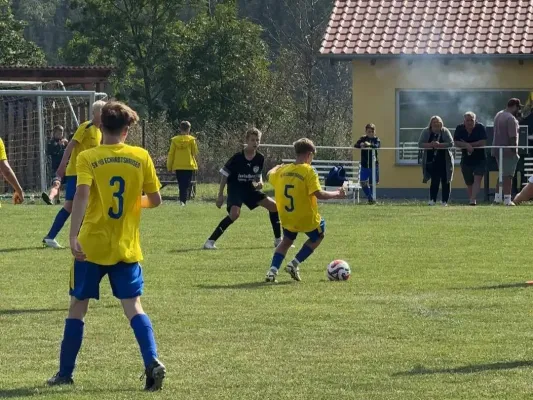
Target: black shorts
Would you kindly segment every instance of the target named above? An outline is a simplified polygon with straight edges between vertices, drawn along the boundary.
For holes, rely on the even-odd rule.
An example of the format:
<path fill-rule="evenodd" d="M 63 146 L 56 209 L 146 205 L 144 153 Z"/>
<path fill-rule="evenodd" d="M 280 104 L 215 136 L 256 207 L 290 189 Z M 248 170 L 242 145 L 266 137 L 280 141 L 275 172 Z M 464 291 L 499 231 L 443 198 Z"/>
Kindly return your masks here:
<path fill-rule="evenodd" d="M 248 208 L 248 209 L 252 210 L 258 207 L 260 202 L 267 198 L 267 195 L 260 191 L 251 189 L 244 189 L 234 188 L 228 187 L 227 208 L 228 214 L 233 206 L 241 208 L 244 203 Z"/>
<path fill-rule="evenodd" d="M 475 176 L 484 176 L 486 167 L 484 166 L 486 165 L 485 160 L 483 160 L 473 165 L 466 165 L 461 162 L 461 169 L 465 183 L 468 187 L 469 186 L 473 185 Z"/>

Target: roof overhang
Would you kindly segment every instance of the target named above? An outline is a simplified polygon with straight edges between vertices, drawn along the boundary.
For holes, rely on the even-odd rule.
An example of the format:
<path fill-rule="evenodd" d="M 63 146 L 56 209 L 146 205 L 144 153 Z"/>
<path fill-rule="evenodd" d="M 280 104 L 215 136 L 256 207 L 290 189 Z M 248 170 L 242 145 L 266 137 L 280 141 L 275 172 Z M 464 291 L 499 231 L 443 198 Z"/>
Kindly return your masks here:
<path fill-rule="evenodd" d="M 450 61 L 459 59 L 464 60 L 474 60 L 479 61 L 501 59 L 529 60 L 533 59 L 533 54 L 489 54 L 469 55 L 459 54 L 455 55 L 445 54 L 415 54 L 411 55 L 401 54 L 392 54 L 388 55 L 376 54 L 319 54 L 318 58 L 325 58 L 338 61 L 365 60 L 381 60 L 385 59 L 389 60 L 394 59 L 402 60 L 417 61 L 437 59 Z"/>

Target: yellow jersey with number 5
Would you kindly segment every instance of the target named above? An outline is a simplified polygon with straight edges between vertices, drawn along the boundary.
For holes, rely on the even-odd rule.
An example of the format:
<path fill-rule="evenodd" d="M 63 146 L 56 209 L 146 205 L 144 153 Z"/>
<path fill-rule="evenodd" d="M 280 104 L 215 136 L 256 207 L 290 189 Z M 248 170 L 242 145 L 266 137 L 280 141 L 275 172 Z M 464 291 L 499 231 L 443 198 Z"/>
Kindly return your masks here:
<path fill-rule="evenodd" d="M 79 126 L 72 139 L 76 144 L 71 154 L 65 173 L 66 176 L 77 176 L 76 168 L 77 162 L 77 156 L 83 151 L 99 146 L 102 139 L 102 135 L 100 129 L 90 121 L 86 121 Z"/>
<path fill-rule="evenodd" d="M 5 160 L 7 160 L 7 157 L 4 143 L 2 139 L 0 137 L 0 161 Z"/>
<path fill-rule="evenodd" d="M 317 200 L 313 193 L 321 190 L 321 187 L 318 175 L 314 169 L 308 164 L 289 164 L 280 167 L 275 173 L 270 174 L 269 179 L 275 190 L 275 198 L 281 222 L 283 228 L 293 232 L 300 232 L 305 233 L 313 231 L 320 226 L 321 218 L 319 214 Z"/>
<path fill-rule="evenodd" d="M 145 149 L 124 144 L 115 145 L 101 145 L 92 149 L 81 152 L 77 159 L 77 186 L 84 185 L 90 186 L 90 192 L 88 204 L 82 226 L 78 238 L 79 242 L 89 261 L 101 265 L 114 265 L 120 262 L 132 263 L 141 261 L 143 257 L 140 246 L 139 228 L 140 224 L 142 191 L 149 194 L 159 192 L 160 185 L 152 159 Z"/>

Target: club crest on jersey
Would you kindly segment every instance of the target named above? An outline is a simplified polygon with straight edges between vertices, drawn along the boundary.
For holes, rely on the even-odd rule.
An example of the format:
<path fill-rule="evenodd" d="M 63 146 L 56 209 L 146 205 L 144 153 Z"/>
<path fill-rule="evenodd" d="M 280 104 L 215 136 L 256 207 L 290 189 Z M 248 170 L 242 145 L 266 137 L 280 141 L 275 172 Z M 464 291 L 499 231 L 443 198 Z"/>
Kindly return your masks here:
<path fill-rule="evenodd" d="M 254 166 L 253 168 L 253 172 L 256 173 L 260 172 L 259 171 L 259 166 Z"/>

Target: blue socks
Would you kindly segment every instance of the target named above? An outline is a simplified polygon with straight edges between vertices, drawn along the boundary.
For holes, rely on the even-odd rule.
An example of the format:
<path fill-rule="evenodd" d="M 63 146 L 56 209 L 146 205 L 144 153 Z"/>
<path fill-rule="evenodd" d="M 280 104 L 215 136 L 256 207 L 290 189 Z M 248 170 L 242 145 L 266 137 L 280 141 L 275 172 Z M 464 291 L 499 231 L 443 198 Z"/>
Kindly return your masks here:
<path fill-rule="evenodd" d="M 145 368 L 149 367 L 153 360 L 157 358 L 157 350 L 152 325 L 150 319 L 146 314 L 139 314 L 132 318 L 130 323 L 140 348 Z"/>
<path fill-rule="evenodd" d="M 61 344 L 60 357 L 60 365 L 59 372 L 60 376 L 68 377 L 72 377 L 75 366 L 76 359 L 82 343 L 84 327 L 84 323 L 82 320 L 74 319 L 66 319 L 63 340 Z"/>
<path fill-rule="evenodd" d="M 273 267 L 279 270 L 283 261 L 285 257 L 283 254 L 275 252 L 272 260 L 271 267 Z"/>
<path fill-rule="evenodd" d="M 304 244 L 304 245 L 297 254 L 295 258 L 295 259 L 298 263 L 298 264 L 302 263 L 313 254 L 314 250 L 310 247 Z"/>
<path fill-rule="evenodd" d="M 65 208 L 61 208 L 61 209 L 58 213 L 48 234 L 47 234 L 46 238 L 51 239 L 55 239 L 59 233 L 70 216 L 70 214 Z"/>
<path fill-rule="evenodd" d="M 362 188 L 369 201 L 373 200 L 372 191 L 372 187 L 368 185 L 367 186 L 363 186 Z"/>

